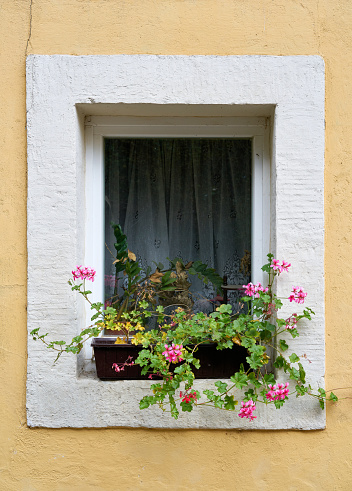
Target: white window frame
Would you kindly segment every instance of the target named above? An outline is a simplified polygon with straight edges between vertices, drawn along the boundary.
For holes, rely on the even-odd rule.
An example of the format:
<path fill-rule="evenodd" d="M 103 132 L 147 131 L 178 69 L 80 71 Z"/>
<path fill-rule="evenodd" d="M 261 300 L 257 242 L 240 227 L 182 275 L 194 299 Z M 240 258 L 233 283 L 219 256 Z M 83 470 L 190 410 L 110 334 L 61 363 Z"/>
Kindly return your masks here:
<path fill-rule="evenodd" d="M 308 292 L 307 302 L 316 312 L 315 318 L 292 344 L 299 355 L 307 353 L 312 364 L 306 364 L 307 378 L 314 388 L 324 385 L 324 207 L 323 195 L 324 175 L 324 64 L 319 56 L 280 57 L 264 56 L 159 56 L 137 55 L 95 56 L 30 55 L 27 60 L 28 199 L 28 331 L 40 326 L 53 339 L 71 339 L 85 325 L 84 304 L 67 286 L 69 271 L 86 259 L 90 241 L 86 235 L 90 228 L 101 238 L 103 223 L 89 225 L 86 204 L 100 181 L 91 180 L 91 188 L 85 186 L 94 147 L 85 148 L 85 116 L 189 117 L 206 118 L 265 117 L 271 120 L 270 154 L 271 172 L 270 187 L 270 224 L 264 224 L 270 231 L 271 250 L 277 257 L 293 262 L 292 272 L 279 283 L 278 294 L 287 297 L 292 284 L 302 284 Z M 150 381 L 126 381 L 102 382 L 88 371 L 82 370 L 85 357 L 64 356 L 53 366 L 54 355 L 28 336 L 27 421 L 29 426 L 56 427 L 96 427 L 119 426 L 165 428 L 317 429 L 325 427 L 325 412 L 318 408 L 315 400 L 305 398 L 289 401 L 279 412 L 270 406 L 257 408 L 258 418 L 253 422 L 244 421 L 235 414 L 209 408 L 181 416 L 177 422 L 156 408 L 139 411 L 138 400 L 148 392 Z M 207 381 L 196 381 L 200 391 L 207 386 Z"/>
<path fill-rule="evenodd" d="M 105 192 L 104 169 L 104 139 L 108 137 L 143 138 L 161 138 L 165 137 L 184 138 L 248 138 L 252 140 L 252 182 L 251 187 L 252 205 L 251 228 L 251 263 L 252 267 L 251 276 L 254 283 L 265 283 L 265 277 L 261 269 L 266 259 L 266 255 L 270 249 L 270 167 L 269 144 L 270 126 L 267 118 L 244 117 L 222 117 L 199 118 L 166 117 L 87 116 L 85 120 L 86 154 L 86 192 L 86 235 L 85 264 L 94 266 L 98 272 L 104 272 L 104 263 L 105 247 L 103 238 L 105 234 L 104 215 Z M 104 302 L 104 274 L 98 274 L 94 284 L 90 285 L 93 302 Z M 85 372 L 95 370 L 94 365 L 90 363 L 92 356 L 92 350 L 89 345 L 85 345 L 85 356 L 86 362 L 82 368 Z M 88 322 L 92 313 L 87 303 L 86 322 Z"/>

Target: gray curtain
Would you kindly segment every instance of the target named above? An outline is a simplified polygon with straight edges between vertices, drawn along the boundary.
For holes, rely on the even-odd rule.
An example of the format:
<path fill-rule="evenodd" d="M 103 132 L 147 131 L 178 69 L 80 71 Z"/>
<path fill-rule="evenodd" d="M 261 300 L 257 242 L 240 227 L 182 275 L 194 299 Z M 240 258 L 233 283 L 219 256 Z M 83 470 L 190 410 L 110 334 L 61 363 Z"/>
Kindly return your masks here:
<path fill-rule="evenodd" d="M 105 139 L 105 226 L 106 236 L 105 273 L 108 277 L 114 273 L 113 258 L 109 251 L 114 252 L 111 222 L 120 223 L 128 239 L 129 249 L 135 253 L 138 261 L 142 267 L 153 266 L 153 262 L 168 264 L 167 258 L 181 257 L 185 261 L 200 260 L 215 268 L 221 276 L 228 275 L 228 284 L 243 284 L 250 280 L 249 274 L 241 267 L 241 260 L 251 248 L 251 140 L 189 138 L 177 139 L 113 139 Z M 211 285 L 206 286 L 196 280 L 192 282 L 193 289 L 199 292 L 199 298 L 213 298 L 215 294 Z M 106 285 L 106 295 L 110 296 L 112 287 Z"/>

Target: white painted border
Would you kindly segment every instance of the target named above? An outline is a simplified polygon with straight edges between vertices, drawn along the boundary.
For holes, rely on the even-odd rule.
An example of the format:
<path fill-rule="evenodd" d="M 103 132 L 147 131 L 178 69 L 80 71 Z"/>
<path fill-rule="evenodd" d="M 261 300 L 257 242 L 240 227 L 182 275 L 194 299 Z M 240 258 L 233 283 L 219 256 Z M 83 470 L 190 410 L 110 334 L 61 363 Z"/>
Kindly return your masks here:
<path fill-rule="evenodd" d="M 69 271 L 84 258 L 85 217 L 84 212 L 84 114 L 124 114 L 131 108 L 144 108 L 147 116 L 150 108 L 159 108 L 167 116 L 187 115 L 220 116 L 272 116 L 275 107 L 272 144 L 272 205 L 270 221 L 273 252 L 279 257 L 293 262 L 292 274 L 280 283 L 279 295 L 287 296 L 292 284 L 302 284 L 309 293 L 307 300 L 317 314 L 314 320 L 294 343 L 296 354 L 307 354 L 312 363 L 306 367 L 308 379 L 315 388 L 324 384 L 324 292 L 323 249 L 324 219 L 323 196 L 324 154 L 324 63 L 318 56 L 277 57 L 265 56 L 160 56 L 138 55 L 96 56 L 52 56 L 32 55 L 27 60 L 28 161 L 28 330 L 40 326 L 54 338 L 72 338 L 83 325 L 82 305 L 66 285 Z M 103 382 L 80 374 L 74 357 L 66 356 L 53 366 L 53 354 L 28 338 L 27 418 L 29 426 L 60 427 L 95 427 L 118 426 L 169 428 L 229 428 L 278 429 L 291 428 L 316 429 L 325 427 L 325 416 L 311 399 L 294 400 L 279 411 L 269 407 L 258 408 L 258 418 L 252 423 L 242 420 L 235 414 L 209 409 L 183 414 L 177 422 L 155 408 L 142 411 L 138 410 L 138 399 L 148 391 L 149 381 L 129 381 Z M 206 381 L 197 381 L 199 388 L 205 387 Z"/>

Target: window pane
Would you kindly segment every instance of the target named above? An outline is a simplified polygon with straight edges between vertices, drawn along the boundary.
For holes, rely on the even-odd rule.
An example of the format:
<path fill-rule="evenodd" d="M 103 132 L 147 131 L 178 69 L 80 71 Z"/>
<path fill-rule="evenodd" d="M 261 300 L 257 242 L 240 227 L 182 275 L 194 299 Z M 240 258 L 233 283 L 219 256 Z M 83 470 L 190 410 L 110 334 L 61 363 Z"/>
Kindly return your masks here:
<path fill-rule="evenodd" d="M 105 273 L 106 277 L 105 298 L 111 298 L 114 288 L 114 237 L 111 223 L 120 224 L 127 237 L 129 249 L 135 254 L 140 265 L 144 268 L 150 266 L 155 269 L 155 264 L 160 262 L 168 267 L 168 258 L 180 257 L 185 263 L 189 261 L 201 261 L 214 268 L 222 276 L 226 275 L 228 284 L 241 285 L 250 281 L 251 222 L 251 139 L 189 138 L 106 138 L 105 143 Z M 194 310 L 211 311 L 212 307 L 206 299 L 214 299 L 216 292 L 211 284 L 206 285 L 194 276 L 190 278 L 195 298 Z M 234 295 L 231 303 L 237 303 Z"/>

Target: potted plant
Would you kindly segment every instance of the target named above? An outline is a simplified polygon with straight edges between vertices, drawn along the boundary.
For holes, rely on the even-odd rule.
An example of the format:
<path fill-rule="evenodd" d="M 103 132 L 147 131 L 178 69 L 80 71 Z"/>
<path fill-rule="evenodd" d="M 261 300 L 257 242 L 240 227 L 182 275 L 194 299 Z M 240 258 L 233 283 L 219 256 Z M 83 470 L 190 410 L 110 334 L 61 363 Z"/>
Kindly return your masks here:
<path fill-rule="evenodd" d="M 169 265 L 166 269 L 161 262 L 156 264 L 153 271 L 150 265 L 145 270 L 137 263 L 135 254 L 128 249 L 127 238 L 120 225 L 112 224 L 115 238 L 114 246 L 116 251 L 116 258 L 113 263 L 115 268 L 114 289 L 113 295 L 105 301 L 105 307 L 112 307 L 113 310 L 106 309 L 109 313 L 104 317 L 106 334 L 123 335 L 116 340 L 120 343 L 129 343 L 131 334 L 139 330 L 143 330 L 159 304 L 164 307 L 171 307 L 178 306 L 190 312 L 194 303 L 192 294 L 189 289 L 191 285 L 188 275 L 196 275 L 205 283 L 211 282 L 218 293 L 221 289 L 222 279 L 214 269 L 199 261 L 191 261 L 184 263 L 181 258 L 168 259 Z M 141 309 L 140 305 L 145 305 L 145 309 Z"/>
<path fill-rule="evenodd" d="M 171 313 L 166 313 L 163 305 L 157 305 L 155 311 L 151 313 L 149 301 L 145 297 L 136 304 L 137 310 L 124 313 L 124 318 L 141 325 L 130 341 L 139 351 L 135 359 L 125 352 L 121 360 L 111 364 L 111 371 L 120 374 L 131 368 L 138 371 L 139 376 L 155 379 L 151 385 L 151 394 L 144 397 L 140 402 L 140 410 L 156 404 L 163 410 L 169 409 L 172 417 L 177 418 L 180 410 L 190 412 L 197 407 L 206 405 L 232 411 L 239 407 L 238 416 L 253 421 L 256 417 L 254 412 L 257 404 L 272 404 L 279 409 L 289 397 L 311 396 L 316 398 L 323 409 L 326 399 L 337 401 L 337 396 L 331 392 L 328 397 L 323 388 L 315 392 L 306 380 L 305 371 L 298 355 L 293 352 L 287 358 L 285 352 L 289 349 L 286 333 L 293 338 L 299 337 L 299 326 L 301 319 L 310 320 L 314 312 L 306 306 L 300 313 L 295 312 L 286 318 L 281 318 L 278 313 L 284 303 L 274 292 L 273 286 L 277 278 L 288 271 L 291 265 L 286 262 L 275 259 L 272 254 L 268 254 L 268 263 L 261 268 L 268 274 L 268 284 L 265 288 L 261 283 L 244 285 L 244 296 L 241 301 L 249 307 L 246 311 L 233 313 L 230 305 L 224 304 L 208 315 L 203 313 L 193 314 L 188 310 L 180 307 Z M 113 306 L 105 307 L 101 304 L 92 304 L 94 325 L 84 330 L 67 345 L 64 341 L 46 342 L 46 335 L 39 335 L 39 328 L 30 332 L 35 339 L 40 339 L 50 348 L 58 351 L 58 357 L 65 352 L 79 353 L 84 342 L 98 335 L 103 329 L 111 326 L 118 312 Z M 200 352 L 203 347 L 222 353 L 230 353 L 233 364 L 231 373 L 227 375 L 228 380 L 219 380 L 201 394 L 193 387 L 197 372 L 207 361 Z M 85 281 L 94 280 L 95 271 L 79 267 L 74 273 L 75 280 L 84 280 L 77 284 L 71 281 L 71 290 L 76 290 L 88 300 L 89 291 L 85 291 Z M 287 300 L 294 305 L 304 305 L 307 294 L 302 287 L 294 286 Z M 281 371 L 290 379 L 283 383 L 279 383 L 273 372 L 267 369 L 270 357 L 277 371 Z M 143 329 L 143 321 L 155 314 L 157 318 L 157 326 L 150 330 Z M 240 360 L 238 349 L 245 355 Z"/>
<path fill-rule="evenodd" d="M 146 375 L 141 373 L 141 367 L 133 364 L 142 348 L 132 339 L 138 339 L 136 333 L 144 330 L 154 322 L 163 322 L 167 319 L 172 319 L 173 315 L 169 314 L 176 307 L 180 307 L 186 316 L 190 316 L 194 302 L 190 287 L 189 275 L 197 275 L 204 283 L 211 282 L 215 291 L 219 292 L 223 279 L 212 269 L 200 261 L 184 263 L 181 258 L 170 259 L 168 269 L 159 261 L 154 271 L 149 266 L 145 271 L 137 264 L 135 254 L 128 249 L 127 237 L 123 232 L 120 225 L 113 224 L 115 239 L 116 258 L 114 262 L 115 270 L 114 295 L 105 302 L 105 310 L 101 316 L 102 321 L 99 325 L 105 334 L 115 334 L 115 339 L 104 337 L 95 337 L 92 343 L 94 350 L 97 372 L 98 377 L 104 380 L 117 379 L 145 379 Z M 225 357 L 215 350 L 215 346 L 200 347 L 201 357 L 204 361 L 203 367 L 196 370 L 197 378 L 213 378 L 229 376 L 235 367 L 233 363 L 233 358 L 229 353 Z M 235 360 L 245 362 L 245 350 L 238 348 L 243 354 Z M 79 290 L 87 299 L 83 284 Z M 119 283 L 123 288 L 118 289 Z M 79 280 L 83 278 L 78 275 Z"/>

